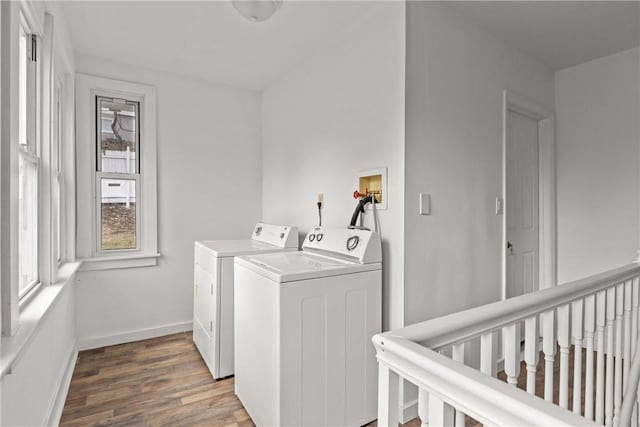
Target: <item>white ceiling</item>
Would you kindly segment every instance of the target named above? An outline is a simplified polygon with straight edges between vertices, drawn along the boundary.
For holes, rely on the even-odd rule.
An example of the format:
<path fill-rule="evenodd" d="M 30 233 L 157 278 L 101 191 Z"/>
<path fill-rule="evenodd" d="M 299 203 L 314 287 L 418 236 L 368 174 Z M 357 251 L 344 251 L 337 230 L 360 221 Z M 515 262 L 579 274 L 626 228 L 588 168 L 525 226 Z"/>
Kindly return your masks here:
<path fill-rule="evenodd" d="M 76 53 L 217 82 L 253 89 L 266 88 L 298 63 L 334 41 L 375 7 L 375 2 L 357 1 L 296 1 L 284 0 L 282 8 L 270 19 L 261 23 L 251 23 L 239 15 L 229 1 L 64 1 L 62 5 Z"/>
<path fill-rule="evenodd" d="M 563 69 L 640 45 L 640 1 L 461 1 L 449 3 L 450 5 L 513 46 L 548 65 L 553 70 Z"/>
<path fill-rule="evenodd" d="M 282 8 L 270 19 L 261 23 L 251 23 L 242 18 L 228 1 L 63 1 L 62 5 L 76 53 L 252 89 L 262 89 L 272 84 L 295 65 L 324 47 L 335 42 L 369 13 L 376 5 L 376 1 L 304 1 L 284 0 Z M 640 45 L 640 1 L 449 1 L 451 6 L 529 55 L 539 59 L 555 70 L 564 68 Z"/>

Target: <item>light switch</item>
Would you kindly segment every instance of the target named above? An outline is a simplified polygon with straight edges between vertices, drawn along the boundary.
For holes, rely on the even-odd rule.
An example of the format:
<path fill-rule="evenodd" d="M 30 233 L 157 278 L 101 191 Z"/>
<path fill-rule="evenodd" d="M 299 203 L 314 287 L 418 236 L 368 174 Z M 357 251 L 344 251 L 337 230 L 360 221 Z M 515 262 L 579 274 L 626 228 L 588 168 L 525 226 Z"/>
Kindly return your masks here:
<path fill-rule="evenodd" d="M 430 194 L 426 193 L 420 193 L 419 196 L 419 214 L 424 215 L 431 215 L 430 202 Z"/>

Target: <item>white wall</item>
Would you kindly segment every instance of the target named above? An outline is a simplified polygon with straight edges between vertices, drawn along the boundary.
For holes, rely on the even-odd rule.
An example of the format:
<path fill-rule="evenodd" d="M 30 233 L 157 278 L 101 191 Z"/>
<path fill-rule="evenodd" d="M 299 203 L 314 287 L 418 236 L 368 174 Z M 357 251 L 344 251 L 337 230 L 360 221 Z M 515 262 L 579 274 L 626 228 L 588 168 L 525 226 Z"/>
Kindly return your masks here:
<path fill-rule="evenodd" d="M 323 227 L 344 227 L 348 225 L 356 203 L 351 195 L 357 186 L 357 171 L 371 168 L 388 167 L 388 210 L 379 212 L 383 242 L 383 319 L 384 327 L 402 327 L 403 249 L 403 211 L 404 81 L 404 4 L 399 2 L 380 2 L 339 41 L 293 69 L 274 86 L 263 92 L 263 216 L 265 221 L 295 225 L 305 234 L 318 223 L 316 197 L 318 193 L 324 193 Z"/>
<path fill-rule="evenodd" d="M 527 97 L 548 110 L 553 110 L 553 73 L 544 65 L 526 56 L 468 20 L 448 6 L 437 2 L 407 2 L 406 154 L 405 213 L 405 323 L 410 324 L 498 300 L 501 296 L 501 265 L 502 217 L 495 214 L 495 197 L 502 194 L 502 92 L 506 89 Z M 424 217 L 418 214 L 418 196 L 420 192 L 430 193 L 432 214 Z"/>
<path fill-rule="evenodd" d="M 555 72 L 555 90 L 557 146 L 558 247 L 559 284 L 632 262 L 640 245 L 640 50 L 636 48 Z"/>
<path fill-rule="evenodd" d="M 75 314 L 74 310 L 75 300 L 75 285 L 69 282 L 60 292 L 50 309 L 42 319 L 41 324 L 11 373 L 6 375 L 1 381 L 2 397 L 2 414 L 1 425 L 15 427 L 23 426 L 28 427 L 48 425 L 56 425 L 61 414 L 68 386 L 77 353 L 76 342 Z"/>
<path fill-rule="evenodd" d="M 81 347 L 91 346 L 142 338 L 191 328 L 193 296 L 193 240 L 243 238 L 249 236 L 256 221 L 260 220 L 261 192 L 260 93 L 117 64 L 79 56 L 77 63 L 77 72 L 153 85 L 157 87 L 158 213 L 159 228 L 158 232 L 159 250 L 162 255 L 156 267 L 134 268 L 78 273 L 77 296 L 78 335 Z"/>

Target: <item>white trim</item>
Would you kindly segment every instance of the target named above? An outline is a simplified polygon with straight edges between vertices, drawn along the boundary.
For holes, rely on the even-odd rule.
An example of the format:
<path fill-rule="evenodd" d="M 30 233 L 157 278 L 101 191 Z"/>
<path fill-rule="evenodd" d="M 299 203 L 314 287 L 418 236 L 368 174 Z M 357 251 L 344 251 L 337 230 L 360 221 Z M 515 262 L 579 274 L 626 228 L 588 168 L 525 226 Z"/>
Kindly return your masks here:
<path fill-rule="evenodd" d="M 76 74 L 76 125 L 77 213 L 77 235 L 82 237 L 77 239 L 76 255 L 85 262 L 82 270 L 147 266 L 156 265 L 156 259 L 159 255 L 157 244 L 157 186 L 156 121 L 156 90 L 153 86 L 116 80 L 83 74 Z M 97 210 L 95 197 L 96 189 L 95 96 L 123 98 L 140 102 L 139 115 L 139 126 L 141 138 L 139 192 L 136 188 L 136 208 L 141 213 L 136 217 L 140 222 L 137 250 L 107 251 L 97 252 Z"/>
<path fill-rule="evenodd" d="M 146 254 L 135 253 L 135 251 L 129 255 L 124 255 L 120 252 L 118 255 L 114 256 L 95 257 L 82 259 L 82 264 L 79 271 L 89 271 L 115 269 L 153 266 L 157 265 L 157 259 L 162 255 L 158 253 Z"/>
<path fill-rule="evenodd" d="M 5 67 L 0 64 L 0 141 L 4 141 L 5 137 L 2 131 L 4 124 L 4 118 L 6 115 L 4 108 L 4 104 L 1 100 L 3 99 L 2 94 L 7 89 L 3 89 L 4 84 L 3 77 L 6 73 Z M 0 53 L 4 51 L 1 40 L 4 36 L 3 33 L 2 14 L 3 8 L 1 3 L 0 6 Z M 2 171 L 3 167 L 1 159 L 2 159 L 2 149 L 0 149 L 0 183 L 7 178 L 2 178 Z M 1 336 L 4 331 L 1 326 L 3 320 L 2 311 L 3 309 L 0 301 L 0 334 Z M 2 274 L 2 269 L 5 267 L 3 262 L 0 262 L 0 282 L 1 284 L 4 278 Z M 2 228 L 0 228 L 0 252 L 4 250 L 2 243 Z M 1 300 L 5 292 L 0 284 L 0 300 Z M 0 222 L 2 222 L 2 213 L 3 209 L 0 201 Z M 3 196 L 3 190 L 1 184 L 0 187 L 0 196 Z M 1 404 L 0 407 L 0 421 L 2 418 Z M 0 403 L 2 399 L 0 386 Z"/>
<path fill-rule="evenodd" d="M 1 132 L 4 125 L 4 118 L 7 114 L 4 110 L 4 104 L 2 101 L 2 93 L 7 91 L 4 87 L 4 77 L 6 73 L 4 66 L 0 65 L 0 141 L 4 141 L 4 133 Z M 0 52 L 4 52 L 4 48 L 2 45 L 2 38 L 4 37 L 2 19 L 3 7 L 0 3 Z M 5 293 L 1 284 L 4 277 L 1 270 L 5 267 L 3 262 L 0 262 L 0 301 Z M 0 336 L 4 331 L 1 326 L 3 320 L 2 311 L 3 310 L 1 300 L 0 302 Z M 0 227 L 0 251 L 2 251 L 4 246 L 1 242 L 6 238 L 6 234 L 3 238 L 3 227 Z M 0 420 L 2 420 L 2 387 L 0 383 Z M 2 175 L 2 169 L 5 167 L 0 160 L 0 185 L 3 179 Z M 4 210 L 2 207 L 2 203 L 0 201 L 0 222 L 2 222 L 2 211 Z M 0 187 L 0 196 L 2 196 L 4 192 L 1 184 Z M 0 355 L 2 352 L 2 342 L 0 342 Z M 0 148 L 0 159 L 2 155 L 2 151 Z M 0 62 L 7 62 L 6 59 Z"/>
<path fill-rule="evenodd" d="M 187 321 L 183 322 L 177 323 L 152 328 L 142 329 L 110 335 L 106 335 L 86 338 L 79 340 L 79 349 L 80 351 L 98 348 L 143 340 L 183 332 L 191 331 L 193 327 L 193 321 Z"/>
<path fill-rule="evenodd" d="M 556 198 L 555 149 L 554 118 L 554 113 L 539 106 L 532 101 L 505 89 L 503 93 L 502 165 L 502 198 L 506 200 L 506 170 L 507 116 L 509 111 L 516 112 L 538 121 L 539 194 L 539 289 L 557 286 L 557 271 Z M 501 271 L 501 281 L 502 299 L 506 299 L 506 254 L 507 250 L 506 243 L 506 202 L 504 202 L 504 210 L 502 214 Z"/>
<path fill-rule="evenodd" d="M 63 248 L 62 261 L 72 261 L 76 259 L 76 170 L 75 161 L 76 163 L 75 143 L 75 91 L 73 75 L 70 72 L 63 75 L 63 87 L 64 91 L 63 96 L 63 126 L 62 161 L 62 169 L 63 173 L 62 180 L 63 192 L 65 196 L 63 200 L 64 206 L 64 223 L 62 228 L 64 235 L 60 235 L 63 240 Z"/>
<path fill-rule="evenodd" d="M 43 425 L 48 426 L 55 426 L 59 425 L 63 411 L 72 378 L 79 352 L 76 343 L 69 355 L 65 369 L 57 382 L 57 393 L 52 398 Z"/>
<path fill-rule="evenodd" d="M 53 16 L 48 13 L 44 15 L 45 21 L 45 35 L 39 42 L 38 66 L 40 67 L 39 104 L 40 109 L 38 118 L 40 125 L 39 152 L 38 191 L 38 278 L 44 284 L 50 284 L 55 281 L 56 269 L 56 259 L 54 261 L 52 209 L 53 211 L 52 196 L 52 134 L 53 124 L 52 103 L 54 98 L 53 85 L 53 43 L 54 23 Z"/>
<path fill-rule="evenodd" d="M 0 2 L 4 23 L 0 37 L 2 60 L 0 64 L 2 71 L 2 96 L 0 100 L 2 112 L 2 129 L 0 149 L 1 172 L 0 187 L 0 215 L 2 219 L 0 224 L 1 246 L 0 292 L 2 304 L 2 335 L 12 335 L 17 331 L 18 313 L 18 265 L 17 261 L 18 215 L 18 208 L 17 203 L 11 203 L 18 198 L 17 185 L 12 185 L 13 177 L 18 175 L 18 155 L 17 138 L 19 126 L 18 122 L 19 74 L 17 65 L 19 60 L 19 35 L 16 30 L 20 19 L 20 6 L 14 2 Z"/>

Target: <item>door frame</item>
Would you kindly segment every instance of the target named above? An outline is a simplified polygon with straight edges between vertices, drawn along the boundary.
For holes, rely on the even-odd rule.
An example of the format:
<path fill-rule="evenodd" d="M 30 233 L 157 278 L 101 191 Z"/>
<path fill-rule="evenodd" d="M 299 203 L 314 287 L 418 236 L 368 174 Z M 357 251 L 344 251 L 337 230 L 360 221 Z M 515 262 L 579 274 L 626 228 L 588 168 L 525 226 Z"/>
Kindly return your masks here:
<path fill-rule="evenodd" d="M 506 179 L 507 175 L 506 162 L 508 112 L 512 111 L 538 121 L 538 174 L 539 244 L 538 262 L 539 266 L 539 289 L 549 288 L 557 285 L 557 245 L 556 222 L 556 185 L 554 113 L 538 105 L 527 98 L 505 89 L 503 95 L 502 164 L 502 231 L 501 254 L 502 263 L 501 270 L 502 300 L 506 299 L 507 285 L 506 271 L 507 267 L 507 246 L 506 242 L 507 230 Z"/>

